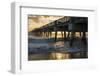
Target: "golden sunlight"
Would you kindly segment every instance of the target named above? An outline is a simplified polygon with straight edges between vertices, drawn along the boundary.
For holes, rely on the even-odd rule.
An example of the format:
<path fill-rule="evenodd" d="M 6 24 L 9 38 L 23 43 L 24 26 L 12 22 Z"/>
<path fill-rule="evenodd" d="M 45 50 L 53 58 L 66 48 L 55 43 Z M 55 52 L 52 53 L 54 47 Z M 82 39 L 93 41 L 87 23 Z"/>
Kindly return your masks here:
<path fill-rule="evenodd" d="M 34 16 L 30 15 L 28 18 L 28 32 L 32 31 L 33 29 L 38 28 L 47 24 L 54 21 L 59 19 L 63 17 L 64 16 Z"/>

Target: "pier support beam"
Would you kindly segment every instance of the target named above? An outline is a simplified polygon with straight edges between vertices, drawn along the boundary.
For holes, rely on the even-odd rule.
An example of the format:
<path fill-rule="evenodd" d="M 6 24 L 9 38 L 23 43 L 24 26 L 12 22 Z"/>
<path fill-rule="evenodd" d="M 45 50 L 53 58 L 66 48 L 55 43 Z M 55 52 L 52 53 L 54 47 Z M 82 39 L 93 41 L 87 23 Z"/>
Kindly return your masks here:
<path fill-rule="evenodd" d="M 64 31 L 64 41 L 66 41 L 66 31 Z"/>
<path fill-rule="evenodd" d="M 81 32 L 79 32 L 81 38 L 82 35 Z"/>
<path fill-rule="evenodd" d="M 63 31 L 61 31 L 62 38 L 64 38 L 63 35 Z"/>
<path fill-rule="evenodd" d="M 57 40 L 57 31 L 55 31 L 55 43 Z"/>
<path fill-rule="evenodd" d="M 71 32 L 70 42 L 69 43 L 70 47 L 74 46 L 73 45 L 75 34 L 75 32 Z"/>
<path fill-rule="evenodd" d="M 86 34 L 87 33 L 83 32 L 82 41 L 84 44 L 85 45 L 87 45 Z"/>

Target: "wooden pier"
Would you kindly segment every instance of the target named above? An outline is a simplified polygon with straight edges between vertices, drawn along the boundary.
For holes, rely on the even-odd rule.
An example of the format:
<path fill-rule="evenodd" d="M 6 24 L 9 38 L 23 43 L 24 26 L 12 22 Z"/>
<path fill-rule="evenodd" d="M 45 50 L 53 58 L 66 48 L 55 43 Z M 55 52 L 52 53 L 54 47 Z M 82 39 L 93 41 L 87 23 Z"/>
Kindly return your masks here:
<path fill-rule="evenodd" d="M 39 28 L 37 28 L 31 31 L 33 33 L 39 36 L 44 37 L 50 38 L 52 36 L 52 32 L 56 33 L 55 34 L 55 39 L 54 39 L 56 43 L 57 39 L 58 35 L 57 37 L 59 31 L 60 32 L 61 32 L 62 37 L 63 41 L 67 41 L 67 37 L 68 39 L 70 34 L 70 40 L 69 38 L 70 46 L 72 46 L 75 36 L 75 33 L 78 32 L 80 33 L 80 36 L 85 44 L 86 44 L 86 32 L 88 32 L 88 18 L 86 17 L 70 17 L 64 16 L 64 17 L 54 21 Z M 68 32 L 67 34 L 65 33 Z"/>

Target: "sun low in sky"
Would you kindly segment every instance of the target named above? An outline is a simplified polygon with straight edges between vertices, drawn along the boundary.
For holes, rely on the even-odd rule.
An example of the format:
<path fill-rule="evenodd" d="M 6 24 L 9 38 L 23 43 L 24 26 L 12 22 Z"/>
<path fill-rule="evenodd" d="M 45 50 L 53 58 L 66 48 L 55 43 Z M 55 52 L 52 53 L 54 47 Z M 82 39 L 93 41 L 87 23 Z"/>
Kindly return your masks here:
<path fill-rule="evenodd" d="M 29 32 L 35 29 L 45 25 L 49 23 L 59 19 L 65 16 L 45 16 L 33 15 L 29 15 L 28 18 L 28 32 Z"/>

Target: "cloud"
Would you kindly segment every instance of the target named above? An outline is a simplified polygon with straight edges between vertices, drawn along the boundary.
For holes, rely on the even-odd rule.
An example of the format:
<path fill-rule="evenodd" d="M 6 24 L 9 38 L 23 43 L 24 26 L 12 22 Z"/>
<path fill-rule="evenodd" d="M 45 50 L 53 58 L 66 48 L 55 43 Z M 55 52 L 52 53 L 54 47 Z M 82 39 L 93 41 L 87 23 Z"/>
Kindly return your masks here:
<path fill-rule="evenodd" d="M 33 29 L 38 28 L 49 23 L 59 19 L 63 17 L 64 16 L 29 16 L 28 19 L 28 28 L 29 26 L 28 31 L 32 31 Z"/>

